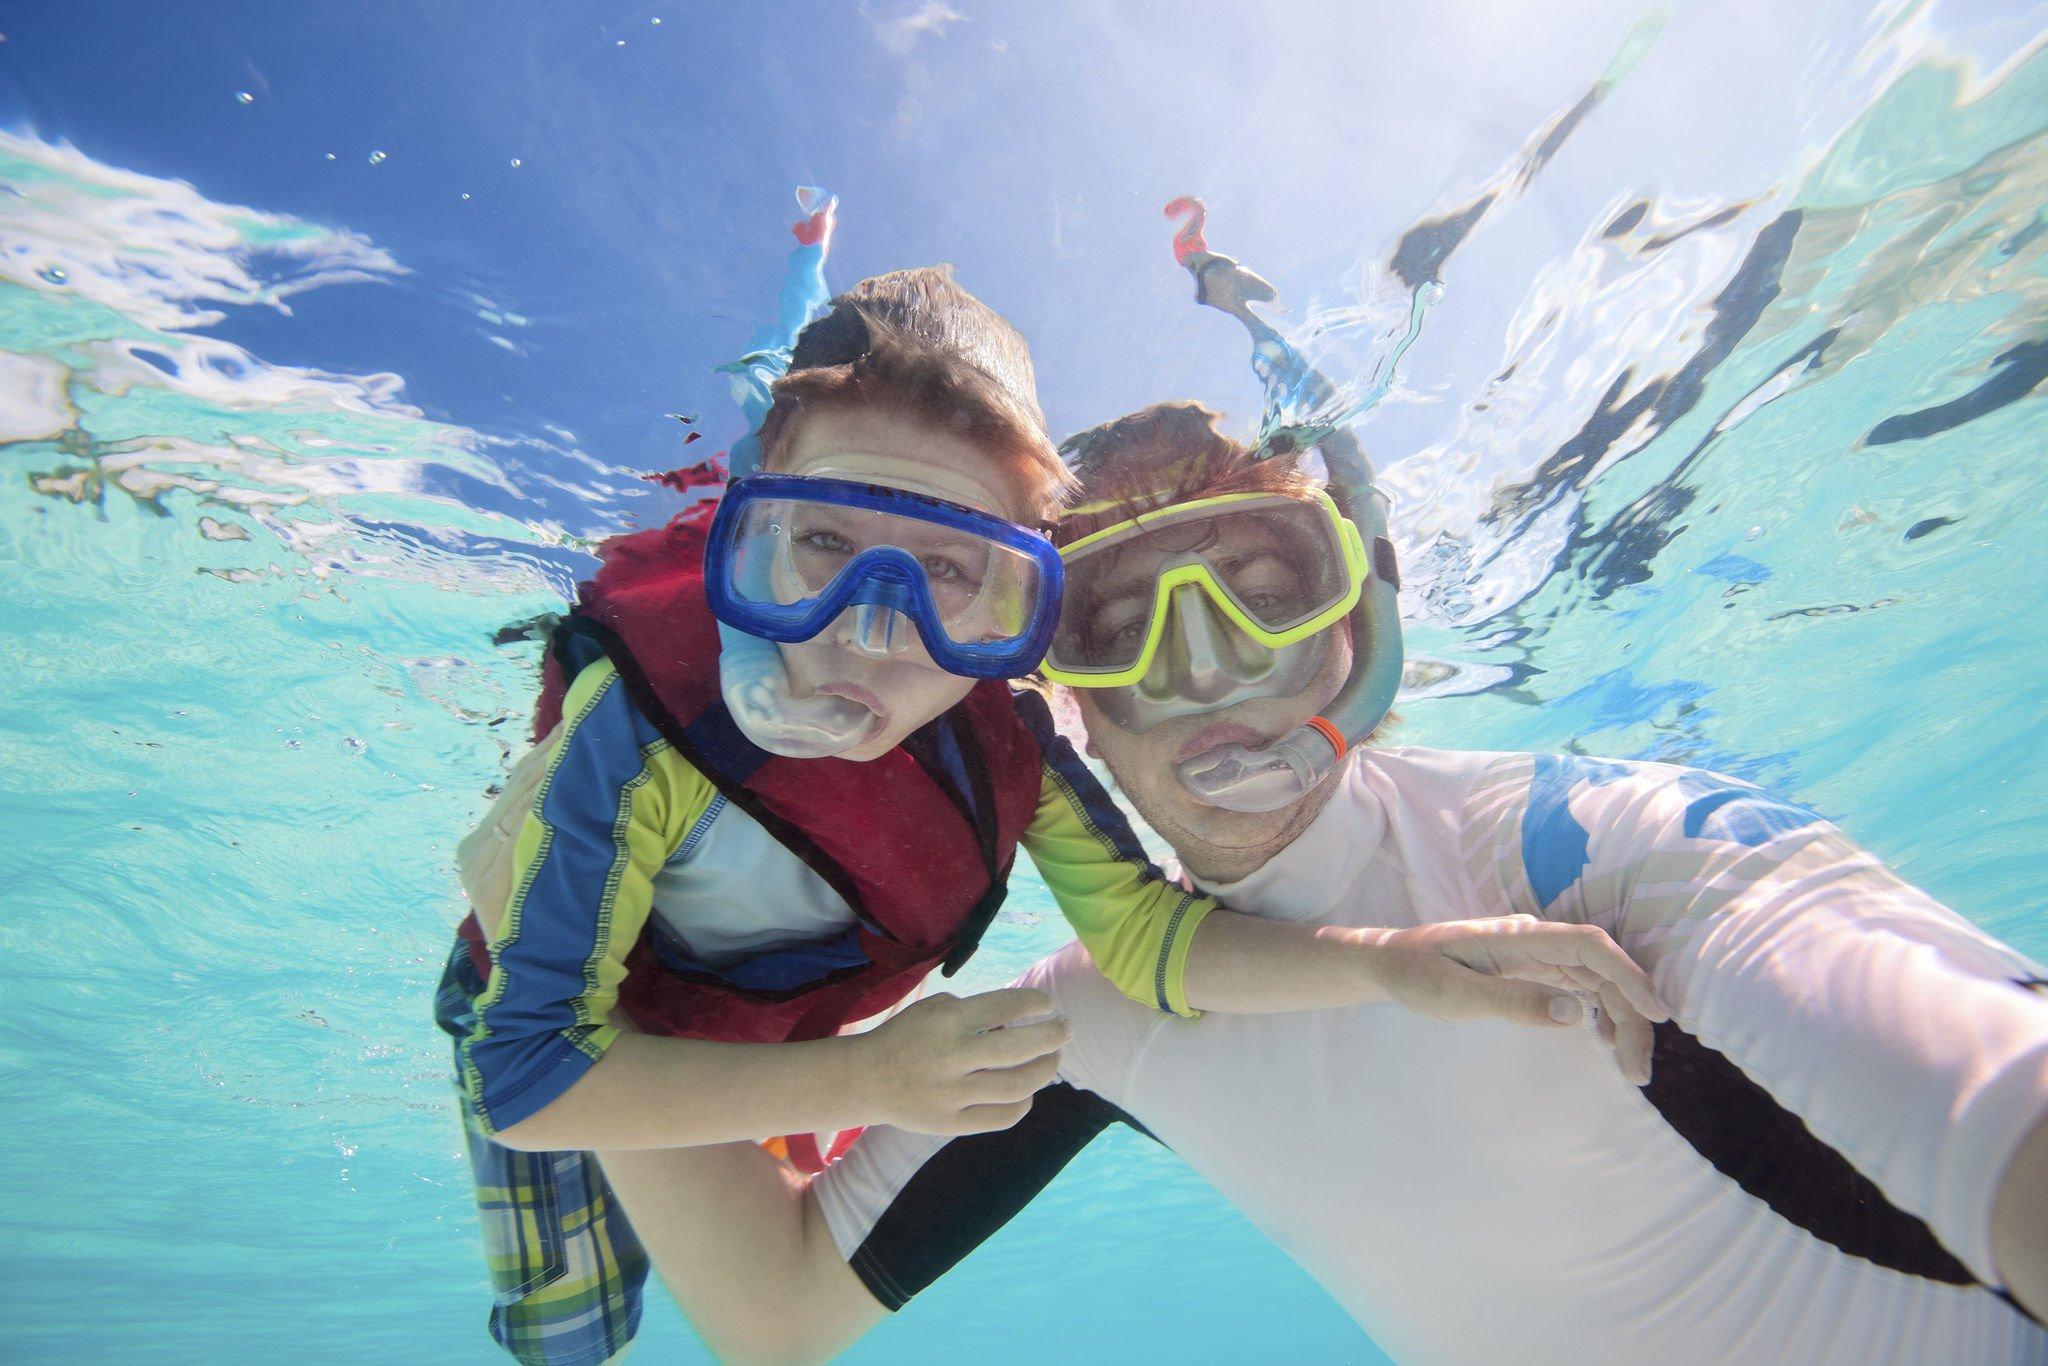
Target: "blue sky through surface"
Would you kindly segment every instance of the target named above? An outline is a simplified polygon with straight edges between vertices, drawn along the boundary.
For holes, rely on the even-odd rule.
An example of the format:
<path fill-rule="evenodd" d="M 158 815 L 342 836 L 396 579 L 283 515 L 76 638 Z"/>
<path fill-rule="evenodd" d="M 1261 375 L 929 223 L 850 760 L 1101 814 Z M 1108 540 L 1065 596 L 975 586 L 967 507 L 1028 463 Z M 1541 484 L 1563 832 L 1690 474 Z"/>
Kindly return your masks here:
<path fill-rule="evenodd" d="M 600 460 L 659 465 L 678 449 L 664 410 L 724 411 L 709 369 L 741 346 L 774 296 L 797 182 L 825 183 L 844 198 L 833 279 L 946 259 L 1032 338 L 1050 421 L 1063 432 L 1166 395 L 1197 394 L 1250 419 L 1257 403 L 1232 326 L 1193 310 L 1159 210 L 1175 193 L 1205 193 L 1216 215 L 1211 241 L 1272 276 L 1290 301 L 1340 292 L 1343 277 L 1447 193 L 1479 182 L 1600 73 L 1635 14 L 1633 4 L 1284 7 L 1255 23 L 1225 4 L 1057 9 L 1038 5 L 557 6 L 507 12 L 483 5 L 212 5 L 186 12 L 89 3 L 8 11 L 0 117 L 121 167 L 193 181 L 205 195 L 360 231 L 416 273 L 392 287 L 321 290 L 298 301 L 299 322 L 246 310 L 219 330 L 273 361 L 403 374 L 414 403 L 487 429 L 565 426 Z M 1441 366 L 1449 336 L 1417 355 L 1422 367 Z M 525 326 L 486 323 L 478 310 L 521 317 Z"/>

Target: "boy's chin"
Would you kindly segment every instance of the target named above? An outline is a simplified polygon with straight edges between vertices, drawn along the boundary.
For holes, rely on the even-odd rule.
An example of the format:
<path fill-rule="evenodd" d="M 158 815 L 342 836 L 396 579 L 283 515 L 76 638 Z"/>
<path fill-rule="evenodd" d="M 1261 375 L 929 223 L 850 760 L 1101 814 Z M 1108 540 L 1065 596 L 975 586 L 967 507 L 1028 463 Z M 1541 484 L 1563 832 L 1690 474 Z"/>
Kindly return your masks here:
<path fill-rule="evenodd" d="M 864 763 L 880 758 L 896 747 L 908 732 L 898 735 L 896 727 L 891 726 L 836 756 L 849 761 Z"/>

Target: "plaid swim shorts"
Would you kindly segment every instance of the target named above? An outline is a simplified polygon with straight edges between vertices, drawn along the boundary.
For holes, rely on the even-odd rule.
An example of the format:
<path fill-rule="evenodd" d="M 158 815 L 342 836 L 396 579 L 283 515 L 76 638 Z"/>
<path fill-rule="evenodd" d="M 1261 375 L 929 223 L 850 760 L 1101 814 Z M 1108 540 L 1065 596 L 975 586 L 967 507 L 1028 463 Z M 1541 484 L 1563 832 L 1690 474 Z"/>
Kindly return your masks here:
<path fill-rule="evenodd" d="M 625 1353 L 640 1323 L 649 1260 L 593 1155 L 581 1152 L 525 1152 L 495 1144 L 465 1107 L 463 1122 L 475 1182 L 482 1241 L 495 1295 L 488 1330 L 495 1341 L 526 1366 L 594 1366 Z M 485 987 L 462 940 L 457 941 L 436 995 L 436 1022 L 459 1044 L 474 1023 L 473 1004 Z"/>

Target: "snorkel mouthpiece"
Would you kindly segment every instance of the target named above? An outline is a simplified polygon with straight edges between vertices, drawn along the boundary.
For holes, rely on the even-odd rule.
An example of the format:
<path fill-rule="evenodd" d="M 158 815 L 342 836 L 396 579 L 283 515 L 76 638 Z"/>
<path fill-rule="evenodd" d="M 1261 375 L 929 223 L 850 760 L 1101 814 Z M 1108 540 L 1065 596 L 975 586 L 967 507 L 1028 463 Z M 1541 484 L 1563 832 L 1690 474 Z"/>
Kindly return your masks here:
<path fill-rule="evenodd" d="M 760 748 L 785 757 L 805 759 L 836 756 L 859 744 L 873 727 L 874 713 L 852 700 L 824 694 L 798 699 L 794 695 L 778 648 L 773 642 L 721 626 L 720 682 L 722 698 L 736 725 Z"/>
<path fill-rule="evenodd" d="M 1229 745 L 1193 758 L 1177 768 L 1177 775 L 1186 791 L 1206 804 L 1243 812 L 1260 812 L 1280 809 L 1302 798 L 1325 778 L 1349 748 L 1333 723 L 1319 716 L 1261 751 L 1239 745 Z"/>

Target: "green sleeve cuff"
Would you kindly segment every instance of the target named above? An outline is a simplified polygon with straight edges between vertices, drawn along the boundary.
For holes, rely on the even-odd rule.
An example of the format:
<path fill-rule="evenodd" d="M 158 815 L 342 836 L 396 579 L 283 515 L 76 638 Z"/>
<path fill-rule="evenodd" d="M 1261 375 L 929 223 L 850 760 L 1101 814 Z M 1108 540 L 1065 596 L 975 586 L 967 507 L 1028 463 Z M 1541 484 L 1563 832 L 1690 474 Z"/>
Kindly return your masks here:
<path fill-rule="evenodd" d="M 1183 894 L 1179 902 L 1169 914 L 1159 951 L 1154 987 L 1159 1008 L 1185 1018 L 1198 1018 L 1203 1013 L 1189 1004 L 1185 987 L 1186 962 L 1194 940 L 1197 927 L 1218 904 L 1212 899 L 1191 892 Z"/>

